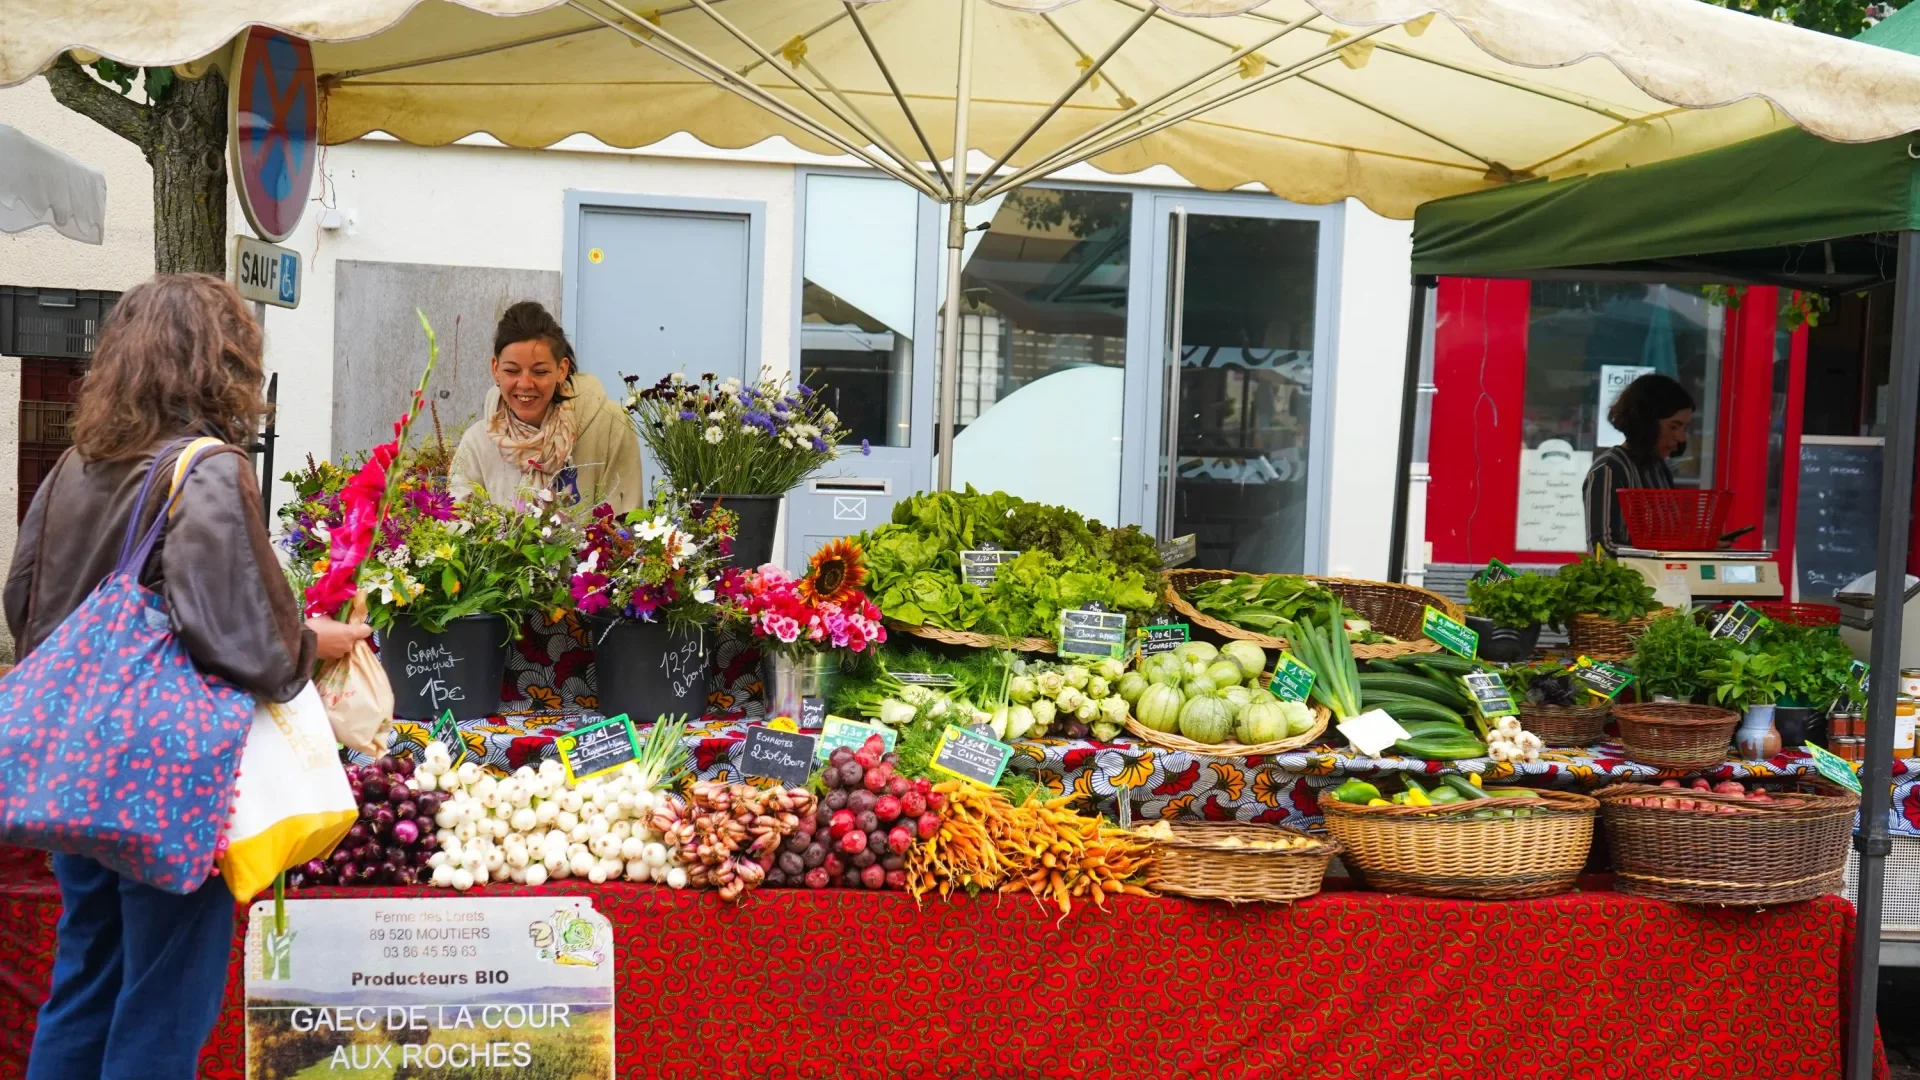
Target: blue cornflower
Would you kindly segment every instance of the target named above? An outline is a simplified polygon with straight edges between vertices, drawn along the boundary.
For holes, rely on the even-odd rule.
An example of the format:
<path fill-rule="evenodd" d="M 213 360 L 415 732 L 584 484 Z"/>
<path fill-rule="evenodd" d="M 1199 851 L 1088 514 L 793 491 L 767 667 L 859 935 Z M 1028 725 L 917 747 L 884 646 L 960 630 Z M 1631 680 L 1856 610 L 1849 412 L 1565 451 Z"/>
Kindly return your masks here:
<path fill-rule="evenodd" d="M 870 456 L 871 452 L 870 440 L 862 438 L 860 445 L 863 456 Z"/>
<path fill-rule="evenodd" d="M 826 453 L 829 449 L 828 445 L 821 437 L 815 436 L 810 438 L 810 442 L 814 450 L 819 453 Z"/>
<path fill-rule="evenodd" d="M 698 419 L 698 415 L 694 412 L 690 410 L 682 410 L 679 414 L 679 419 L 683 421 L 693 421 Z"/>
<path fill-rule="evenodd" d="M 796 389 L 799 395 L 804 398 L 808 398 L 812 397 L 814 392 L 804 384 L 796 384 Z"/>
<path fill-rule="evenodd" d="M 756 427 L 770 434 L 774 432 L 775 428 L 773 420 L 765 413 L 757 411 L 747 411 L 741 419 L 744 424 Z"/>

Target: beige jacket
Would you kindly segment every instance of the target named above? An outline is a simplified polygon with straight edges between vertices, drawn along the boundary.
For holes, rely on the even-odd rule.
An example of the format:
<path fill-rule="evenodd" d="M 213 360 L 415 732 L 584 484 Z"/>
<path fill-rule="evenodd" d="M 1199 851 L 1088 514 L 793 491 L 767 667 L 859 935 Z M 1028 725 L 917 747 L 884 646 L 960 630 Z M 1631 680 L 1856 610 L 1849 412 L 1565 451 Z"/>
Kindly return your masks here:
<path fill-rule="evenodd" d="M 596 377 L 579 372 L 572 378 L 572 397 L 578 431 L 570 464 L 582 504 L 590 507 L 609 502 L 617 514 L 632 510 L 644 500 L 638 437 L 624 408 L 609 398 Z M 501 400 L 497 387 L 488 390 L 481 417 L 464 432 L 451 466 L 450 490 L 455 498 L 463 498 L 479 487 L 497 499 L 508 499 L 527 479 L 523 472 L 507 462 L 488 430 L 487 418 L 492 417 Z"/>

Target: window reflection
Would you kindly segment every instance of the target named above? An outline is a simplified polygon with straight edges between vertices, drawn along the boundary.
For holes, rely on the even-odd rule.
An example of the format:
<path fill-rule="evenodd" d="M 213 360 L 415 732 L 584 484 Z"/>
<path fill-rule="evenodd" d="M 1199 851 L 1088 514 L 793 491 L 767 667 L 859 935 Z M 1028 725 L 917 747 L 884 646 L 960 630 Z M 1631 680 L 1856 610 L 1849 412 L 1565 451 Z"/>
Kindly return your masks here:
<path fill-rule="evenodd" d="M 912 189 L 890 179 L 814 175 L 807 177 L 800 328 L 801 382 L 823 394 L 849 430 L 849 441 L 869 440 L 875 446 L 904 447 L 910 445 L 913 331 L 919 197 Z"/>
<path fill-rule="evenodd" d="M 1090 190 L 1029 189 L 1006 196 L 968 256 L 963 268 L 960 354 L 953 478 L 956 487 L 967 484 L 1067 506 L 1104 522 L 1118 521 L 1132 198 L 1127 193 Z"/>

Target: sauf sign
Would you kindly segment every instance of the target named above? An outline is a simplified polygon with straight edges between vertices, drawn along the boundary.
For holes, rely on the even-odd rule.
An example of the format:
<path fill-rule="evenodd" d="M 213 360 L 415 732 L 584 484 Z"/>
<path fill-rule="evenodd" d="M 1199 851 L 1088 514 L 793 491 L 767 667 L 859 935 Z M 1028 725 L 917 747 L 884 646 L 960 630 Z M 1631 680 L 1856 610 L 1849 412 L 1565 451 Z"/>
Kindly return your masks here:
<path fill-rule="evenodd" d="M 300 282 L 300 257 L 295 251 L 243 236 L 237 236 L 234 266 L 236 288 L 244 299 L 289 308 L 298 307 Z"/>

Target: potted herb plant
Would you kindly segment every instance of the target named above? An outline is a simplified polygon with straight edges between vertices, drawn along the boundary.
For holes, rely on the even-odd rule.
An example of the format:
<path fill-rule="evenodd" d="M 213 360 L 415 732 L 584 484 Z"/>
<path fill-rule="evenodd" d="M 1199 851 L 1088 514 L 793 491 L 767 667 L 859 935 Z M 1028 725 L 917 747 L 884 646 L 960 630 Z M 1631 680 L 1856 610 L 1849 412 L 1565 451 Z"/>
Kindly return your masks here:
<path fill-rule="evenodd" d="M 671 487 L 725 505 L 740 517 L 733 548 L 737 565 L 754 568 L 770 560 L 780 506 L 786 492 L 836 457 L 848 432 L 823 399 L 804 384 L 788 388 L 783 380 L 765 379 L 751 385 L 705 373 L 695 382 L 676 372 L 647 389 L 631 389 L 638 380 L 630 376 L 626 407 L 647 450 Z M 863 455 L 871 452 L 865 439 L 858 444 Z"/>
<path fill-rule="evenodd" d="M 1562 568 L 1557 575 L 1562 591 L 1559 620 L 1568 627 L 1571 650 L 1594 657 L 1621 658 L 1631 653 L 1633 640 L 1648 627 L 1650 614 L 1659 609 L 1652 587 L 1640 573 L 1616 562 L 1587 556 Z"/>
<path fill-rule="evenodd" d="M 450 709 L 456 720 L 481 719 L 498 709 L 508 644 L 535 613 L 557 617 L 567 605 L 573 553 L 579 545 L 580 526 L 548 491 L 539 492 L 523 503 L 506 506 L 478 492 L 455 505 L 442 491 L 429 488 L 407 492 L 383 528 L 362 583 L 368 591 L 370 621 L 381 636 L 381 660 L 394 690 L 397 717 L 432 720 Z"/>
<path fill-rule="evenodd" d="M 811 697 L 823 704 L 833 695 L 843 653 L 858 653 L 887 640 L 880 612 L 859 588 L 866 576 L 860 547 L 847 540 L 834 540 L 820 549 L 811 559 L 807 573 L 798 579 L 770 563 L 748 573 L 730 569 L 721 579 L 719 590 L 728 620 L 741 626 L 755 641 L 763 657 L 763 695 L 769 719 L 784 716 L 804 723 L 810 720 L 805 705 Z"/>
<path fill-rule="evenodd" d="M 569 587 L 573 607 L 592 624 L 599 707 L 606 715 L 648 716 L 682 714 L 698 718 L 706 711 L 708 684 L 705 626 L 718 614 L 716 583 L 728 559 L 737 518 L 729 509 L 717 508 L 700 515 L 686 498 L 663 490 L 651 503 L 621 516 L 604 504 L 592 511 Z"/>
<path fill-rule="evenodd" d="M 1714 703 L 1743 713 L 1743 719 L 1733 739 L 1743 757 L 1752 760 L 1764 760 L 1779 754 L 1782 744 L 1780 735 L 1774 725 L 1774 705 L 1786 688 L 1777 658 L 1765 652 L 1743 647 L 1727 649 L 1704 674 L 1705 681 L 1711 686 Z"/>
<path fill-rule="evenodd" d="M 1687 612 L 1671 611 L 1651 619 L 1644 630 L 1634 641 L 1631 665 L 1639 691 L 1655 701 L 1692 702 L 1706 690 L 1704 673 L 1725 650 L 1724 642 L 1715 638 Z"/>
<path fill-rule="evenodd" d="M 1470 581 L 1468 586 L 1469 608 L 1466 622 L 1479 636 L 1479 657 L 1493 662 L 1512 663 L 1526 659 L 1535 649 L 1542 624 L 1557 625 L 1562 590 L 1558 579 L 1527 573 L 1490 583 Z"/>
<path fill-rule="evenodd" d="M 1853 656 L 1834 629 L 1822 627 L 1803 627 L 1770 620 L 1762 629 L 1762 647 L 1780 661 L 1780 674 L 1787 686 L 1775 708 L 1775 723 L 1785 746 L 1798 747 L 1820 735 L 1819 724 L 1829 708 L 1848 689 L 1852 679 Z"/>

